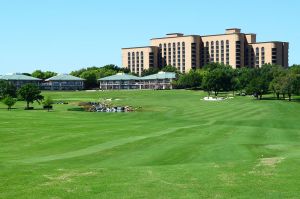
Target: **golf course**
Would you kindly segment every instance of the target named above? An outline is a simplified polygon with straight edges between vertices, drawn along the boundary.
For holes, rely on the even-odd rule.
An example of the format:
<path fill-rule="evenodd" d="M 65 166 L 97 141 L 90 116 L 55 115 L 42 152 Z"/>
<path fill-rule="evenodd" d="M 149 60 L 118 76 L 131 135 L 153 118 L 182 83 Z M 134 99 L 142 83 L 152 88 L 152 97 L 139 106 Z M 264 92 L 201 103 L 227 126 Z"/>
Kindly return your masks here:
<path fill-rule="evenodd" d="M 134 91 L 56 92 L 43 92 L 43 96 L 50 96 L 56 101 L 68 102 L 68 104 L 55 104 L 52 111 L 43 110 L 42 105 L 34 103 L 35 110 L 24 110 L 26 103 L 19 101 L 9 112 L 4 104 L 0 104 L 0 199 L 77 199 L 81 198 L 122 199 L 136 198 L 141 199 L 192 198 L 300 198 L 300 97 L 294 97 L 294 101 L 272 99 L 273 95 L 265 96 L 263 100 L 257 100 L 250 96 L 238 96 L 222 101 L 206 101 L 202 100 L 207 94 L 202 91 L 174 90 L 165 91 Z M 118 113 L 88 112 L 80 111 L 78 102 L 95 102 L 101 99 L 110 99 L 113 104 L 123 106 L 141 107 L 138 111 Z"/>

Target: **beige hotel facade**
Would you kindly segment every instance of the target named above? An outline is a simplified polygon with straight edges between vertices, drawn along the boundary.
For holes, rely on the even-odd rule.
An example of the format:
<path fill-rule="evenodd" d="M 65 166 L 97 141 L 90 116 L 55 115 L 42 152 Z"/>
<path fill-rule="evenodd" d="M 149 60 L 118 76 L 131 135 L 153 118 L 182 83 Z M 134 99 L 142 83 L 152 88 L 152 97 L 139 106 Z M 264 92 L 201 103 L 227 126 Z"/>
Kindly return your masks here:
<path fill-rule="evenodd" d="M 154 38 L 150 40 L 150 46 L 127 48 L 122 48 L 122 66 L 127 68 L 132 72 L 141 75 L 143 70 L 151 68 L 161 68 L 167 65 L 171 65 L 175 67 L 182 73 L 188 72 L 189 70 L 203 67 L 205 64 L 214 62 L 226 64 L 232 66 L 233 68 L 248 67 L 260 67 L 267 63 L 280 65 L 284 67 L 288 67 L 288 63 L 289 43 L 280 41 L 256 42 L 256 34 L 250 33 L 241 33 L 241 30 L 237 28 L 226 29 L 225 34 L 207 35 L 203 36 L 197 35 L 186 35 L 179 33 L 175 33 L 167 34 L 166 37 L 158 38 Z"/>

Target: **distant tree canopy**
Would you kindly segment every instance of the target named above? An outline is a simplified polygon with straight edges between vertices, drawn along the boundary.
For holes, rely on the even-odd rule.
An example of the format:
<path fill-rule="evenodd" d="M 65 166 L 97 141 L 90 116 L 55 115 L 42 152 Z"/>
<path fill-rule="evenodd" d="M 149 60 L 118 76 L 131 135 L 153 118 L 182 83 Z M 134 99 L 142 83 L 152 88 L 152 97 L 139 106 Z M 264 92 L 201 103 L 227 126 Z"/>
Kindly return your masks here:
<path fill-rule="evenodd" d="M 252 68 L 246 67 L 235 69 L 227 65 L 216 63 L 211 63 L 206 65 L 201 69 L 193 70 L 184 74 L 180 74 L 178 79 L 173 82 L 175 88 L 197 88 L 205 90 L 210 95 L 213 91 L 216 96 L 219 92 L 226 91 L 239 91 L 239 93 L 243 93 L 255 96 L 258 99 L 262 99 L 263 95 L 273 92 L 279 100 L 281 94 L 284 99 L 286 95 L 291 101 L 291 96 L 300 93 L 300 65 L 294 65 L 288 69 L 277 65 L 266 64 L 259 68 Z"/>
<path fill-rule="evenodd" d="M 179 74 L 179 76 L 177 80 L 173 82 L 174 87 L 177 88 L 192 88 L 190 89 L 200 88 L 202 82 L 203 76 L 203 71 L 198 69 L 199 70 L 190 70 L 188 73 L 184 74 Z"/>
<path fill-rule="evenodd" d="M 92 88 L 96 88 L 98 85 L 98 84 L 97 80 L 104 77 L 113 75 L 119 72 L 128 72 L 130 71 L 126 68 L 119 68 L 118 66 L 111 64 L 110 65 L 106 65 L 102 67 L 96 67 L 96 66 L 85 68 L 79 70 L 73 71 L 70 73 L 71 75 L 86 79 L 85 86 L 88 89 Z"/>
<path fill-rule="evenodd" d="M 1 81 L 0 79 L 0 99 L 5 98 L 7 96 L 16 97 L 17 95 L 17 91 L 16 87 L 12 84 L 6 81 Z"/>
<path fill-rule="evenodd" d="M 171 65 L 168 65 L 164 67 L 160 70 L 162 71 L 167 72 L 178 72 L 177 68 Z"/>
<path fill-rule="evenodd" d="M 146 76 L 158 73 L 159 71 L 159 69 L 157 68 L 148 68 L 150 69 L 146 69 L 142 71 L 141 76 Z"/>
<path fill-rule="evenodd" d="M 39 78 L 42 79 L 47 79 L 57 75 L 57 73 L 50 71 L 46 71 L 44 72 L 40 70 L 36 70 L 30 75 L 33 77 Z"/>

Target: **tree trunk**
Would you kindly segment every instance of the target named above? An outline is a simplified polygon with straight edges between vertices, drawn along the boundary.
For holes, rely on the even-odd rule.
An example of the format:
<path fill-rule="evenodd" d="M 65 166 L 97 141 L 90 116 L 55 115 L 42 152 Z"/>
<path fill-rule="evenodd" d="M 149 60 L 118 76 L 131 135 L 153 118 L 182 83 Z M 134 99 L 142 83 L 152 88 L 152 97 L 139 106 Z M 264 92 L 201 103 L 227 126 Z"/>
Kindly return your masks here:
<path fill-rule="evenodd" d="M 27 102 L 27 109 L 29 109 L 29 102 Z"/>
<path fill-rule="evenodd" d="M 289 100 L 290 102 L 291 100 L 291 94 L 290 93 L 288 94 Z"/>
<path fill-rule="evenodd" d="M 259 98 L 260 96 L 260 101 L 262 98 L 262 94 L 260 94 Z"/>
<path fill-rule="evenodd" d="M 285 100 L 285 94 L 281 94 L 283 95 L 283 99 Z"/>
<path fill-rule="evenodd" d="M 279 100 L 280 95 L 281 94 L 277 93 L 276 92 L 277 100 Z"/>

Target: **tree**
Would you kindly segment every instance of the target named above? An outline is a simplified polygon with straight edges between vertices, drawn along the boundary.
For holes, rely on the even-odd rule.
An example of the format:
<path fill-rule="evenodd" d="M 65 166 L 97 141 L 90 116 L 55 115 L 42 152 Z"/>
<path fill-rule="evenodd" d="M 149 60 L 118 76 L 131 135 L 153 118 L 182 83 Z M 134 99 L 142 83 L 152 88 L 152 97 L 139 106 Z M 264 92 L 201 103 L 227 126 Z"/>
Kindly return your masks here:
<path fill-rule="evenodd" d="M 162 71 L 167 72 L 178 72 L 177 68 L 172 66 L 173 65 L 168 65 L 164 67 L 163 66 Z"/>
<path fill-rule="evenodd" d="M 235 89 L 241 92 L 245 91 L 246 88 L 249 83 L 253 77 L 253 70 L 255 70 L 255 69 L 243 67 L 244 68 L 241 68 L 235 69 L 234 73 L 235 73 L 233 78 L 234 78 L 233 82 L 237 85 L 233 86 L 235 87 Z"/>
<path fill-rule="evenodd" d="M 184 74 L 180 74 L 178 80 L 174 82 L 175 89 L 176 88 L 196 88 L 201 86 L 202 78 L 202 71 L 200 70 L 190 70 L 189 73 Z"/>
<path fill-rule="evenodd" d="M 51 108 L 52 110 L 52 106 L 54 103 L 53 99 L 49 96 L 47 96 L 43 102 L 44 108 L 46 108 L 48 111 L 48 113 Z"/>
<path fill-rule="evenodd" d="M 18 91 L 18 95 L 20 96 L 20 99 L 26 101 L 27 104 L 26 109 L 29 109 L 29 104 L 35 102 L 33 101 L 37 101 L 39 104 L 44 98 L 41 94 L 41 92 L 38 86 L 33 84 L 25 84 L 27 85 L 23 85 Z"/>
<path fill-rule="evenodd" d="M 143 70 L 141 76 L 146 76 L 158 73 L 159 71 L 159 69 L 157 68 L 151 68 Z"/>
<path fill-rule="evenodd" d="M 44 79 L 44 73 L 40 70 L 36 70 L 30 75 L 37 78 Z"/>
<path fill-rule="evenodd" d="M 216 66 L 218 67 L 211 68 L 207 68 L 204 70 L 208 71 L 204 74 L 202 84 L 202 88 L 209 93 L 208 94 L 209 96 L 212 91 L 214 91 L 216 97 L 220 91 L 228 91 L 232 89 L 232 68 L 229 67 L 221 64 L 216 64 L 212 66 Z"/>
<path fill-rule="evenodd" d="M 4 98 L 6 96 L 16 97 L 16 93 L 17 91 L 16 87 L 12 84 L 6 81 L 0 81 L 0 99 Z"/>
<path fill-rule="evenodd" d="M 280 94 L 282 91 L 282 83 L 283 79 L 281 74 L 280 76 L 275 77 L 271 82 L 269 87 L 271 91 L 272 90 L 273 91 L 277 98 L 278 99 L 280 98 Z"/>
<path fill-rule="evenodd" d="M 268 91 L 268 84 L 262 76 L 258 76 L 254 78 L 249 82 L 249 83 L 246 88 L 246 92 L 249 93 L 253 94 L 257 99 L 262 99 L 263 94 L 266 94 Z"/>
<path fill-rule="evenodd" d="M 6 96 L 2 101 L 8 108 L 8 110 L 11 110 L 11 107 L 14 106 L 17 100 L 14 98 L 10 96 Z"/>
<path fill-rule="evenodd" d="M 47 79 L 53 77 L 53 76 L 57 75 L 57 73 L 50 71 L 48 71 L 44 72 L 40 70 L 36 70 L 30 75 L 33 77 L 39 78 L 42 79 Z"/>
<path fill-rule="evenodd" d="M 282 84 L 282 91 L 283 95 L 286 94 L 288 95 L 289 99 L 290 102 L 291 100 L 292 93 L 293 94 L 297 93 L 297 79 L 295 75 L 296 74 L 291 73 L 287 73 L 284 77 L 283 75 L 282 81 L 283 79 Z"/>
<path fill-rule="evenodd" d="M 83 72 L 80 76 L 82 78 L 86 80 L 85 83 L 85 87 L 88 88 L 93 88 L 97 87 L 97 78 L 96 71 L 87 71 Z"/>
<path fill-rule="evenodd" d="M 98 67 L 94 66 L 86 68 L 82 68 L 82 69 L 76 71 L 72 71 L 70 74 L 74 76 L 79 77 L 86 79 L 85 86 L 88 90 L 90 88 L 94 88 L 98 86 L 98 84 L 97 80 L 104 77 L 114 75 L 119 72 L 123 72 L 127 73 L 129 72 L 128 68 L 119 68 L 118 66 L 111 64 L 100 67 Z"/>

